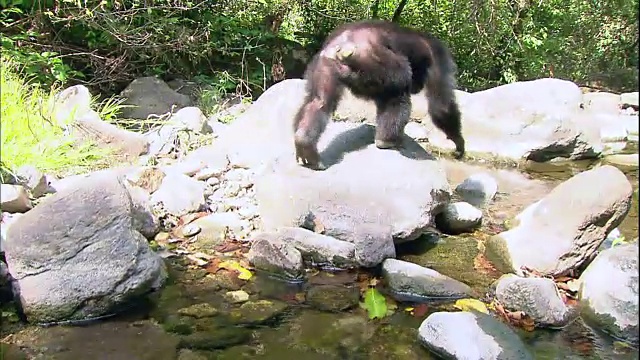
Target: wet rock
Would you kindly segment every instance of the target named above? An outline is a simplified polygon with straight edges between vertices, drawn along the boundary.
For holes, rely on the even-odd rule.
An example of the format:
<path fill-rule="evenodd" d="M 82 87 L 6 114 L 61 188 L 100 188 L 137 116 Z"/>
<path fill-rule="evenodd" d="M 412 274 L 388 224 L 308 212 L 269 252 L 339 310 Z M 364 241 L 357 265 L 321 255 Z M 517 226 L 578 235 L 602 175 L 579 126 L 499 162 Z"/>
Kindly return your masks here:
<path fill-rule="evenodd" d="M 419 328 L 418 340 L 432 352 L 442 358 L 449 359 L 485 359 L 508 360 L 528 360 L 533 358 L 515 332 L 506 325 L 490 316 L 485 314 L 474 312 L 455 312 L 451 313 L 443 312 L 437 312 L 430 315 L 424 320 Z"/>
<path fill-rule="evenodd" d="M 581 173 L 558 185 L 544 198 L 528 207 L 516 217 L 513 228 L 492 237 L 487 242 L 486 255 L 497 268 L 506 273 L 511 272 L 521 275 L 521 267 L 526 266 L 539 271 L 544 275 L 561 275 L 579 267 L 586 261 L 592 258 L 595 252 L 608 233 L 620 224 L 629 211 L 631 205 L 632 187 L 624 174 L 614 166 L 604 165 Z"/>
<path fill-rule="evenodd" d="M 123 118 L 140 119 L 146 119 L 150 115 L 162 115 L 170 111 L 175 105 L 175 110 L 191 105 L 191 101 L 189 97 L 181 94 L 173 90 L 163 81 L 154 77 L 144 77 L 133 80 L 119 95 L 126 99 L 122 104 L 134 106 L 122 108 L 121 112 Z"/>
<path fill-rule="evenodd" d="M 230 272 L 219 272 L 215 274 L 212 278 L 214 284 L 218 287 L 226 290 L 235 291 L 240 290 L 244 284 L 244 281 L 240 279 L 234 274 Z"/>
<path fill-rule="evenodd" d="M 210 332 L 206 331 L 198 332 L 189 335 L 183 336 L 180 339 L 179 348 L 184 348 L 202 350 L 209 350 L 222 349 L 247 342 L 251 337 L 251 330 L 240 327 L 221 327 Z"/>
<path fill-rule="evenodd" d="M 33 208 L 32 203 L 26 190 L 23 186 L 19 185 L 0 184 L 0 207 L 4 212 L 13 213 L 23 213 Z"/>
<path fill-rule="evenodd" d="M 199 319 L 202 318 L 212 317 L 218 314 L 218 310 L 210 304 L 206 303 L 201 303 L 199 304 L 195 304 L 191 306 L 178 310 L 178 314 L 195 318 Z"/>
<path fill-rule="evenodd" d="M 241 305 L 238 309 L 234 309 L 230 314 L 233 321 L 239 324 L 256 325 L 262 324 L 273 321 L 281 315 L 287 310 L 288 306 L 287 304 L 281 301 L 271 300 L 258 300 L 256 301 L 248 301 Z"/>
<path fill-rule="evenodd" d="M 170 121 L 176 123 L 183 125 L 189 130 L 193 131 L 197 134 L 208 134 L 212 132 L 212 129 L 207 122 L 207 119 L 202 112 L 198 107 L 188 106 L 190 107 L 185 107 L 179 110 L 171 117 Z"/>
<path fill-rule="evenodd" d="M 16 175 L 18 176 L 20 185 L 22 185 L 30 191 L 32 197 L 38 198 L 44 195 L 50 191 L 49 184 L 49 180 L 46 176 L 33 166 L 28 165 L 24 165 L 16 171 Z"/>
<path fill-rule="evenodd" d="M 344 314 L 338 318 L 333 314 L 325 312 L 313 311 L 306 311 L 294 319 L 291 325 L 290 332 L 292 338 L 290 343 L 297 349 L 304 350 L 304 354 L 312 354 L 317 353 L 324 354 L 325 358 L 344 359 L 350 356 L 346 354 L 355 354 L 359 352 L 360 348 L 370 340 L 374 333 L 375 329 L 367 320 L 366 316 L 348 314 Z"/>
<path fill-rule="evenodd" d="M 546 278 L 522 278 L 512 274 L 508 274 L 500 278 L 496 287 L 496 297 L 504 307 L 511 311 L 522 311 L 532 318 L 539 326 L 556 328 L 564 326 L 577 317 L 577 312 L 567 307 L 559 294 L 554 281 Z"/>
<path fill-rule="evenodd" d="M 224 296 L 226 300 L 232 303 L 241 303 L 245 302 L 249 300 L 249 294 L 246 292 L 242 290 L 237 290 L 239 291 L 232 291 L 225 293 L 225 296 Z"/>
<path fill-rule="evenodd" d="M 251 248 L 247 254 L 247 258 L 256 268 L 286 279 L 298 279 L 303 277 L 304 269 L 302 255 L 292 244 L 287 243 L 276 237 L 267 233 L 260 233 L 253 238 Z"/>
<path fill-rule="evenodd" d="M 580 277 L 582 284 L 579 296 L 582 307 L 582 317 L 589 323 L 616 337 L 638 345 L 638 313 L 639 309 L 638 296 L 639 283 L 638 270 L 638 259 L 639 253 L 638 242 L 616 246 L 603 251 L 597 256 Z"/>
<path fill-rule="evenodd" d="M 303 259 L 315 265 L 323 265 L 341 268 L 346 268 L 355 265 L 355 245 L 347 242 L 338 240 L 334 238 L 320 234 L 301 228 L 285 227 L 277 230 L 270 235 L 292 245 L 301 252 Z"/>
<path fill-rule="evenodd" d="M 383 324 L 376 329 L 372 338 L 367 343 L 365 348 L 367 355 L 366 359 L 371 360 L 406 360 L 423 359 L 427 357 L 426 351 L 415 341 L 417 334 L 417 329 L 405 326 L 393 324 Z"/>
<path fill-rule="evenodd" d="M 202 208 L 205 204 L 204 192 L 205 188 L 205 184 L 182 174 L 176 173 L 168 173 L 163 179 L 161 184 L 157 191 L 152 194 L 151 199 L 152 204 L 162 203 L 164 208 L 170 213 L 176 216 L 181 216 L 191 212 L 195 212 Z"/>
<path fill-rule="evenodd" d="M 58 326 L 42 328 L 32 328 L 13 335 L 13 341 L 20 346 L 40 352 L 35 358 L 42 359 L 124 359 L 157 360 L 175 360 L 177 355 L 178 337 L 172 334 L 165 333 L 161 327 L 152 321 L 143 320 L 134 322 L 114 321 L 99 322 L 90 326 Z"/>
<path fill-rule="evenodd" d="M 438 228 L 445 232 L 452 234 L 456 234 L 465 232 L 469 232 L 480 226 L 482 222 L 482 211 L 476 208 L 472 205 L 466 202 L 455 202 L 447 205 L 442 212 L 436 218 L 436 223 L 438 224 Z"/>
<path fill-rule="evenodd" d="M 619 112 L 620 95 L 615 94 L 606 92 L 591 92 L 583 95 L 583 99 L 584 109 L 591 112 L 598 113 L 604 113 L 615 114 Z"/>
<path fill-rule="evenodd" d="M 132 202 L 122 180 L 111 174 L 107 173 L 102 175 L 95 175 L 76 187 L 59 192 L 43 200 L 38 206 L 15 221 L 9 229 L 6 240 L 3 244 L 10 272 L 18 282 L 22 306 L 29 321 L 38 323 L 67 320 L 80 320 L 106 315 L 118 310 L 125 300 L 137 297 L 161 286 L 166 278 L 166 271 L 162 259 L 150 250 L 147 240 L 133 228 Z"/>
<path fill-rule="evenodd" d="M 487 173 L 476 173 L 467 178 L 455 188 L 455 193 L 459 195 L 462 199 L 464 201 L 474 206 L 482 208 L 493 200 L 498 190 L 498 183 L 494 177 Z"/>
<path fill-rule="evenodd" d="M 449 277 L 441 274 L 434 270 L 417 265 L 409 262 L 393 259 L 386 259 L 382 265 L 382 276 L 386 284 L 397 299 L 401 301 L 407 298 L 438 298 L 451 299 L 460 298 L 471 294 L 471 288 L 467 285 Z"/>
<path fill-rule="evenodd" d="M 0 355 L 2 355 L 2 359 L 11 360 L 28 360 L 29 358 L 25 352 L 19 347 L 12 344 L 1 342 L 0 345 Z"/>
<path fill-rule="evenodd" d="M 351 286 L 318 285 L 310 288 L 306 293 L 306 301 L 310 306 L 319 310 L 338 312 L 347 310 L 358 305 L 360 297 L 359 287 Z"/>

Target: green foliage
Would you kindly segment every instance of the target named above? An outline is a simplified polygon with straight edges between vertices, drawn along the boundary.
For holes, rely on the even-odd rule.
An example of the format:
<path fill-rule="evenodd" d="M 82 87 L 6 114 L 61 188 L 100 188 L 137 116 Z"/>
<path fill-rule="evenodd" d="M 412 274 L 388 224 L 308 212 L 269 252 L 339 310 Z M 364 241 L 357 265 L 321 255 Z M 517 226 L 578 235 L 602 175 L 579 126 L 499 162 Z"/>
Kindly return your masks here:
<path fill-rule="evenodd" d="M 3 56 L 0 64 L 1 90 L 0 94 L 2 106 L 0 118 L 1 136 L 0 151 L 2 155 L 2 166 L 5 171 L 14 170 L 23 165 L 32 165 L 44 172 L 50 172 L 58 175 L 72 173 L 96 166 L 105 160 L 109 154 L 108 150 L 99 148 L 89 142 L 78 143 L 64 133 L 63 128 L 54 122 L 51 117 L 48 105 L 52 102 L 56 87 L 46 91 L 32 82 L 28 82 L 24 80 L 22 71 L 11 57 Z"/>
<path fill-rule="evenodd" d="M 386 316 L 388 311 L 385 297 L 375 288 L 368 288 L 364 294 L 364 307 L 368 313 L 369 319 L 382 318 Z"/>
<path fill-rule="evenodd" d="M 341 1 L 333 0 L 283 0 L 242 2 L 195 0 L 86 0 L 37 1 L 33 0 L 1 0 L 2 49 L 24 66 L 26 74 L 49 86 L 55 81 L 94 85 L 104 92 L 117 92 L 135 77 L 150 75 L 172 75 L 190 79 L 198 75 L 207 76 L 213 89 L 202 97 L 214 99 L 221 88 L 226 92 L 256 97 L 270 84 L 272 67 L 291 55 L 297 44 L 311 54 L 319 48 L 326 35 L 337 26 L 345 22 L 375 17 L 391 20 L 400 1 L 358 0 Z M 533 2 L 526 0 L 471 2 L 410 0 L 402 11 L 399 22 L 437 35 L 450 45 L 459 68 L 458 82 L 463 89 L 476 90 L 511 82 L 551 76 L 623 91 L 638 88 L 638 0 L 554 0 Z"/>

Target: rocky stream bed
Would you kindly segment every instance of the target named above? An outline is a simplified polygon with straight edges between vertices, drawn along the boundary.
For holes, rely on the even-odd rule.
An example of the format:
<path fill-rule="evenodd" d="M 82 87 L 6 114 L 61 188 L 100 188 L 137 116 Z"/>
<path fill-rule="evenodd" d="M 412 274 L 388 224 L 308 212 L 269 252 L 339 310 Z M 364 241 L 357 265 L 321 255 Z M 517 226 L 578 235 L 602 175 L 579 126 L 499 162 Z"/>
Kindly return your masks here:
<path fill-rule="evenodd" d="M 15 184 L 3 184 L 2 286 L 11 275 L 18 299 L 4 286 L 1 292 L 0 359 L 168 359 L 336 359 L 638 359 L 637 339 L 638 277 L 638 155 L 637 94 L 630 101 L 618 95 L 582 95 L 575 84 L 547 78 L 460 96 L 471 155 L 463 161 L 452 160 L 446 152 L 450 147 L 426 122 L 411 123 L 403 152 L 380 151 L 372 145 L 372 127 L 357 122 L 370 117 L 371 106 L 350 98 L 344 101 L 336 116 L 346 121 L 332 123 L 321 143 L 330 168 L 319 173 L 293 165 L 290 128 L 276 125 L 291 117 L 301 99 L 301 80 L 288 80 L 270 89 L 229 126 L 208 118 L 158 81 L 139 82 L 161 88 L 165 105 L 181 104 L 173 124 L 140 134 L 100 125 L 111 134 L 111 142 L 140 160 L 139 164 L 60 179 L 25 170 Z M 176 156 L 180 138 L 175 134 L 186 129 L 199 135 L 214 134 L 213 144 Z M 141 101 L 133 83 L 127 94 L 139 101 L 138 118 L 158 111 L 159 102 Z M 385 312 L 373 318 L 368 290 L 375 289 L 385 300 Z M 66 92 L 60 110 L 82 102 L 84 90 L 76 88 Z M 100 124 L 87 107 L 77 121 Z M 415 98 L 413 118 L 425 118 L 421 99 Z M 510 99 L 492 108 L 499 96 Z M 153 103 L 153 109 L 144 112 L 144 103 Z"/>

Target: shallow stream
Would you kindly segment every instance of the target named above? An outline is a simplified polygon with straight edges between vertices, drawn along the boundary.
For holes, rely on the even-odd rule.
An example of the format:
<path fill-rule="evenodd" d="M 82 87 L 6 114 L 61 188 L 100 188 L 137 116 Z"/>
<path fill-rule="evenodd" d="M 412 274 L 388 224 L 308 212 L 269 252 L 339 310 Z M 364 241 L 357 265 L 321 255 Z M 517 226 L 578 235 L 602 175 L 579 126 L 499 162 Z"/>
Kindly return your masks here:
<path fill-rule="evenodd" d="M 80 327 L 24 327 L 18 323 L 5 321 L 0 328 L 3 341 L 21 346 L 30 357 L 22 357 L 16 346 L 3 346 L 0 359 L 32 359 L 78 360 L 85 359 L 159 360 L 236 359 L 292 360 L 429 359 L 435 358 L 417 343 L 417 328 L 428 314 L 439 309 L 451 309 L 451 304 L 428 304 L 426 313 L 416 316 L 405 310 L 413 304 L 399 304 L 395 312 L 382 320 L 369 321 L 365 311 L 356 306 L 346 311 L 331 312 L 317 310 L 309 295 L 314 287 L 323 291 L 330 289 L 342 295 L 347 303 L 359 294 L 359 274 L 355 272 L 317 273 L 305 284 L 287 284 L 258 273 L 245 285 L 232 281 L 213 281 L 204 270 L 189 266 L 186 259 L 173 258 L 168 260 L 170 280 L 164 290 L 128 314 Z M 491 169 L 499 175 L 500 192 L 495 202 L 487 211 L 487 220 L 480 231 L 462 236 L 442 237 L 426 236 L 398 249 L 399 258 L 426 266 L 471 285 L 482 297 L 498 274 L 478 263 L 484 237 L 496 232 L 495 226 L 543 196 L 558 183 L 595 164 L 590 163 L 528 165 L 519 172 L 512 169 Z M 562 330 L 517 331 L 537 359 L 639 359 L 637 350 L 622 347 L 607 336 L 596 332 L 577 320 Z M 241 288 L 251 295 L 252 302 L 262 299 L 274 300 L 282 306 L 270 314 L 243 315 L 256 317 L 250 326 L 238 326 L 233 317 L 219 315 L 239 308 L 224 300 L 225 292 Z M 446 162 L 451 184 L 457 184 L 475 170 L 486 169 L 486 165 Z M 635 197 L 633 207 L 620 227 L 622 233 L 628 240 L 638 237 L 638 203 Z M 187 320 L 178 314 L 180 309 L 205 303 L 209 305 Z M 623 169 L 636 190 L 638 186 L 638 168 Z M 306 294 L 306 300 L 299 298 L 300 294 Z"/>

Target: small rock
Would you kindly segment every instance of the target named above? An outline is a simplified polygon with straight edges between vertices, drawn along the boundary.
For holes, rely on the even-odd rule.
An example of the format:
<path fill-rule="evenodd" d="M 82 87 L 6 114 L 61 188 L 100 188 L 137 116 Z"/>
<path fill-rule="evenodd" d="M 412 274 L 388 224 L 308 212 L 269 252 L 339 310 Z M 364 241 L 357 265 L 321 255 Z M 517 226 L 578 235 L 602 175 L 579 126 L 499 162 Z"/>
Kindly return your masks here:
<path fill-rule="evenodd" d="M 284 227 L 269 235 L 279 239 L 286 243 L 291 244 L 301 252 L 303 259 L 314 265 L 329 266 L 339 268 L 348 268 L 356 265 L 355 258 L 356 245 L 314 232 L 303 228 Z"/>
<path fill-rule="evenodd" d="M 225 299 L 230 302 L 233 303 L 243 303 L 249 300 L 249 294 L 246 292 L 242 290 L 238 290 L 236 291 L 230 291 L 225 294 Z"/>
<path fill-rule="evenodd" d="M 154 77 L 144 77 L 133 80 L 119 95 L 126 99 L 124 105 L 134 105 L 131 107 L 126 107 L 122 109 L 122 118 L 145 119 L 150 115 L 161 115 L 171 111 L 174 106 L 179 109 L 183 107 L 191 105 L 191 101 L 189 97 L 181 94 L 173 90 L 163 81 Z"/>
<path fill-rule="evenodd" d="M 38 198 L 49 192 L 49 181 L 46 176 L 33 166 L 26 165 L 19 168 L 16 173 L 19 179 L 19 183 L 28 189 L 31 193 L 34 198 Z"/>
<path fill-rule="evenodd" d="M 208 360 L 208 359 L 205 355 L 199 354 L 189 349 L 181 349 L 178 354 L 178 359 L 176 360 Z"/>
<path fill-rule="evenodd" d="M 201 229 L 197 224 L 191 223 L 184 226 L 183 226 L 181 231 L 183 236 L 188 237 L 190 237 L 200 233 Z"/>
<path fill-rule="evenodd" d="M 259 211 L 257 206 L 255 205 L 248 205 L 238 209 L 238 214 L 242 217 L 249 220 L 255 218 L 259 216 Z"/>
<path fill-rule="evenodd" d="M 190 177 L 196 174 L 206 166 L 203 162 L 199 161 L 195 161 L 191 160 L 192 161 L 182 161 L 163 168 L 166 174 L 173 173 L 178 173 L 186 175 Z"/>
<path fill-rule="evenodd" d="M 311 306 L 317 309 L 324 311 L 339 312 L 347 310 L 358 305 L 360 297 L 359 287 L 352 286 L 318 285 L 310 288 L 306 293 L 306 302 Z"/>
<path fill-rule="evenodd" d="M 618 338 L 637 345 L 639 340 L 638 334 L 639 328 L 638 314 L 639 310 L 639 290 L 638 259 L 639 253 L 638 242 L 615 246 L 601 252 L 595 258 L 579 278 L 582 284 L 579 294 L 583 319 L 587 322 Z"/>
<path fill-rule="evenodd" d="M 529 352 L 516 333 L 503 323 L 486 314 L 475 312 L 437 312 L 428 316 L 422 323 L 418 331 L 418 339 L 423 345 L 435 354 L 444 359 L 458 359 L 533 360 L 533 356 Z"/>
<path fill-rule="evenodd" d="M 247 258 L 256 268 L 287 279 L 298 279 L 302 278 L 304 271 L 302 254 L 290 244 L 272 236 L 263 233 L 256 236 L 252 241 L 252 245 L 250 250 L 247 254 Z"/>
<path fill-rule="evenodd" d="M 274 300 L 258 300 L 256 301 L 248 301 L 241 305 L 240 308 L 233 310 L 230 314 L 231 318 L 238 324 L 251 324 L 256 325 L 265 323 L 273 320 L 283 314 L 287 310 L 288 306 L 285 302 Z"/>
<path fill-rule="evenodd" d="M 160 188 L 152 194 L 151 201 L 152 204 L 162 203 L 167 211 L 176 216 L 181 216 L 191 212 L 195 212 L 205 205 L 204 191 L 205 189 L 205 184 L 180 173 L 168 173 L 163 179 Z"/>
<path fill-rule="evenodd" d="M 0 184 L 0 207 L 4 212 L 13 213 L 23 213 L 33 208 L 32 203 L 26 190 L 23 186 L 19 185 Z"/>
<path fill-rule="evenodd" d="M 218 314 L 218 310 L 210 304 L 206 303 L 201 303 L 199 304 L 195 304 L 191 306 L 184 308 L 178 310 L 178 314 L 195 318 L 203 318 L 212 317 Z"/>
<path fill-rule="evenodd" d="M 207 180 L 213 177 L 218 177 L 222 175 L 224 173 L 225 169 L 221 167 L 214 167 L 208 166 L 204 168 L 199 170 L 194 176 L 197 180 Z"/>
<path fill-rule="evenodd" d="M 196 133 L 201 134 L 208 134 L 212 132 L 212 129 L 207 122 L 207 119 L 198 107 L 189 106 L 191 107 L 185 107 L 179 110 L 172 116 L 170 121 L 184 125 L 188 129 Z"/>
<path fill-rule="evenodd" d="M 629 93 L 624 93 L 620 95 L 620 103 L 624 106 L 626 107 L 631 106 L 636 108 L 636 109 L 640 106 L 639 93 L 640 92 L 633 92 Z"/>
<path fill-rule="evenodd" d="M 554 281 L 546 278 L 523 278 L 512 274 L 508 274 L 501 277 L 498 281 L 496 288 L 496 297 L 509 311 L 522 311 L 533 319 L 538 325 L 555 328 L 563 327 L 576 317 L 577 312 L 567 307 L 562 299 L 561 299 Z"/>
<path fill-rule="evenodd" d="M 139 167 L 127 173 L 126 176 L 127 181 L 131 184 L 142 188 L 151 194 L 158 190 L 165 176 L 165 174 L 160 168 L 148 166 Z"/>
<path fill-rule="evenodd" d="M 197 239 L 196 246 L 199 249 L 207 249 L 212 248 L 222 242 L 226 237 L 227 231 L 230 231 L 237 235 L 239 233 L 245 228 L 249 226 L 249 223 L 245 220 L 241 219 L 237 213 L 229 212 L 224 213 L 214 213 L 194 220 L 191 224 L 200 228 Z"/>
<path fill-rule="evenodd" d="M 405 134 L 412 138 L 416 141 L 420 142 L 427 141 L 429 137 L 429 133 L 427 129 L 419 123 L 412 121 L 406 124 L 405 130 Z"/>
<path fill-rule="evenodd" d="M 442 213 L 439 214 L 436 218 L 436 222 L 441 230 L 448 233 L 455 234 L 471 231 L 479 226 L 482 221 L 483 212 L 467 202 L 454 202 L 446 205 Z"/>
<path fill-rule="evenodd" d="M 217 178 L 215 177 L 211 177 L 206 180 L 207 185 L 208 185 L 212 187 L 217 186 L 220 182 L 221 181 Z"/>
<path fill-rule="evenodd" d="M 470 176 L 461 183 L 455 188 L 455 192 L 466 202 L 477 207 L 483 207 L 494 199 L 498 189 L 498 183 L 494 177 L 487 173 L 477 173 Z"/>
<path fill-rule="evenodd" d="M 396 298 L 401 301 L 413 298 L 435 298 L 454 299 L 471 295 L 471 288 L 467 285 L 431 269 L 412 263 L 395 259 L 386 259 L 382 265 L 382 276 L 385 282 Z"/>

